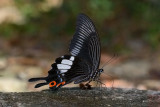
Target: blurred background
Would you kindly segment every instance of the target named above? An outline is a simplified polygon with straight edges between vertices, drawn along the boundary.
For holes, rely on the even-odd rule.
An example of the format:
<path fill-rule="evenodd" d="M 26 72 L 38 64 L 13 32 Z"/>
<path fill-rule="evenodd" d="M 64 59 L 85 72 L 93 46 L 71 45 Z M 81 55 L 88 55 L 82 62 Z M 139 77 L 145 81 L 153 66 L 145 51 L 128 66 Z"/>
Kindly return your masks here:
<path fill-rule="evenodd" d="M 12 92 L 37 91 L 49 88 L 47 86 L 37 89 L 33 88 L 36 83 L 28 83 L 28 79 L 32 77 L 47 76 L 48 71 L 56 58 L 67 53 L 70 41 L 75 31 L 76 23 L 76 19 L 79 13 L 84 13 L 92 19 L 98 31 L 101 41 L 102 48 L 101 65 L 111 58 L 115 53 L 119 55 L 103 68 L 105 73 L 101 75 L 102 82 L 106 84 L 107 87 L 130 88 L 135 88 L 143 90 L 160 90 L 160 18 L 160 0 L 87 0 L 36 0 L 0 0 L 0 91 L 5 92 Z M 69 84 L 68 87 L 73 86 L 73 84 Z"/>

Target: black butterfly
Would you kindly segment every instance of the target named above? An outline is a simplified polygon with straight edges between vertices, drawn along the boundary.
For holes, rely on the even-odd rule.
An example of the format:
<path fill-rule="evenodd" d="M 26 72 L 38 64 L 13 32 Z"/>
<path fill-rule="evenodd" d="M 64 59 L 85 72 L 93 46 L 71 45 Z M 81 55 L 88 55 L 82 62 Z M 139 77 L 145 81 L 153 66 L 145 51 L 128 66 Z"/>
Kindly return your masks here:
<path fill-rule="evenodd" d="M 60 87 L 70 83 L 73 82 L 76 84 L 88 81 L 87 85 L 92 81 L 99 81 L 99 79 L 100 73 L 104 70 L 102 69 L 98 69 L 100 61 L 101 53 L 100 41 L 94 25 L 90 18 L 84 14 L 80 14 L 78 17 L 77 22 L 76 31 L 72 39 L 70 44 L 69 51 L 71 55 L 65 55 L 60 57 L 56 59 L 54 64 L 52 64 L 52 69 L 48 71 L 48 75 L 47 77 L 33 78 L 29 79 L 29 82 L 31 82 L 39 80 L 44 80 L 47 82 L 37 84 L 35 87 L 36 88 L 49 84 L 50 89 L 54 90 L 60 88 Z"/>

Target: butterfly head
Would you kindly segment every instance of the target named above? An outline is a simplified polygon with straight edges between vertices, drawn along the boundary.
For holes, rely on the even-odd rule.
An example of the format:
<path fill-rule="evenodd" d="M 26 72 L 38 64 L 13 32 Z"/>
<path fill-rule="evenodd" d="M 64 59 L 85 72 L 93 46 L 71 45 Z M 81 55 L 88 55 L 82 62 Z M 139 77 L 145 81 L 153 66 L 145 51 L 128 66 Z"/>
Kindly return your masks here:
<path fill-rule="evenodd" d="M 102 69 L 97 70 L 101 73 L 102 71 L 103 73 L 103 69 Z"/>

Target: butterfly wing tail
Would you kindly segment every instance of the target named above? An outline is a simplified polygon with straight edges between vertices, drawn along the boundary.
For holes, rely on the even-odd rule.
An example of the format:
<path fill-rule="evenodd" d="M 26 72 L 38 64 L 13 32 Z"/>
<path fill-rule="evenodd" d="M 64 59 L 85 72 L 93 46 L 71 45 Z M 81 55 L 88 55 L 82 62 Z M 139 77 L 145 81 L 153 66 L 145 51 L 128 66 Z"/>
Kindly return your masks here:
<path fill-rule="evenodd" d="M 39 88 L 39 87 L 49 84 L 47 83 L 38 83 L 40 84 L 36 84 L 35 87 L 35 88 Z"/>
<path fill-rule="evenodd" d="M 36 78 L 32 78 L 27 81 L 32 82 L 33 82 L 41 80 L 46 80 L 46 77 L 40 77 Z M 46 82 L 42 83 L 39 83 L 35 85 L 35 88 L 39 88 L 39 87 L 49 84 Z"/>
<path fill-rule="evenodd" d="M 32 82 L 33 82 L 41 80 L 46 80 L 46 77 L 40 77 L 36 78 L 31 78 L 27 81 Z"/>

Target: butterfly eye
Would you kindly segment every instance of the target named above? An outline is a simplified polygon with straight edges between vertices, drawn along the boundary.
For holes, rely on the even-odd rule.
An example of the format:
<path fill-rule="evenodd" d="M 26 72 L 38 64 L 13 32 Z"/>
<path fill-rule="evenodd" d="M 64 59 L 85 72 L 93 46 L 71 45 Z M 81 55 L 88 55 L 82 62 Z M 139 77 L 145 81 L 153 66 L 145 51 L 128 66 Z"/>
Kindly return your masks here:
<path fill-rule="evenodd" d="M 53 81 L 49 83 L 49 87 L 53 87 L 57 84 L 55 83 L 57 82 Z"/>
<path fill-rule="evenodd" d="M 103 72 L 103 69 L 99 69 L 99 72 Z"/>

